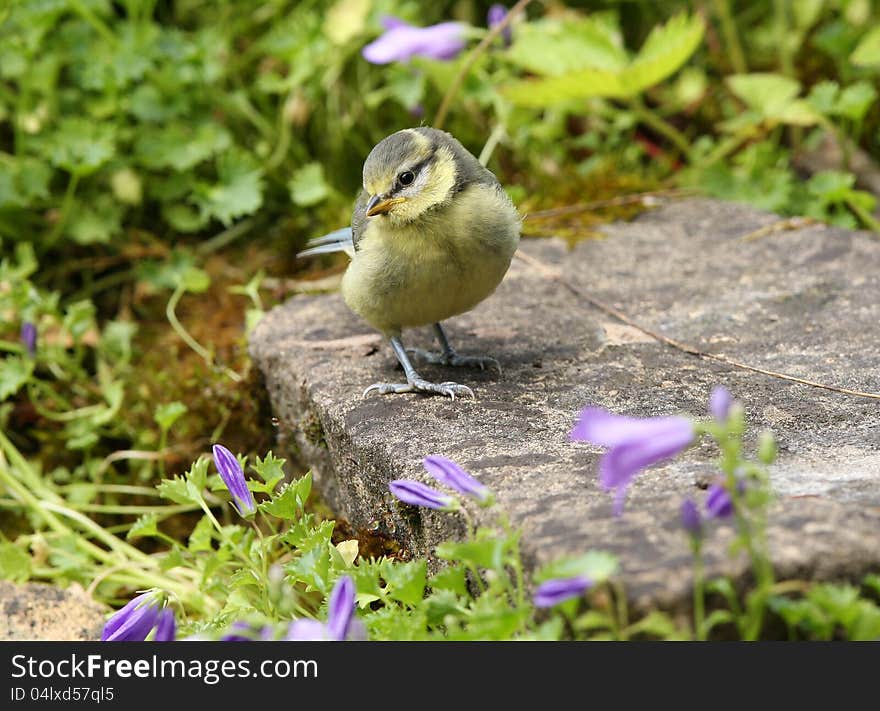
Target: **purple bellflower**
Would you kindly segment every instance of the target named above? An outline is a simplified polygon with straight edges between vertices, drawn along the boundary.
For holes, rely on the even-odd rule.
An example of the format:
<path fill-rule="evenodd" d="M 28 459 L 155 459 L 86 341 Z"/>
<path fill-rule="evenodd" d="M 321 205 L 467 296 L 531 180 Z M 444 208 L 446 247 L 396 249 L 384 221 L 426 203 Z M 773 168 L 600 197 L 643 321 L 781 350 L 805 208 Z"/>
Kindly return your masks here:
<path fill-rule="evenodd" d="M 474 497 L 483 505 L 491 504 L 492 495 L 491 491 L 453 461 L 438 455 L 432 455 L 423 459 L 423 464 L 427 472 L 437 481 L 462 494 Z"/>
<path fill-rule="evenodd" d="M 693 423 L 685 417 L 634 418 L 616 415 L 597 407 L 585 408 L 571 434 L 571 439 L 577 441 L 581 440 L 610 448 L 603 456 L 600 462 L 600 482 L 604 489 L 616 491 L 614 509 L 615 515 L 621 515 L 627 490 L 636 474 L 650 466 L 670 458 L 683 450 L 693 441 L 695 434 Z"/>
<path fill-rule="evenodd" d="M 456 22 L 446 22 L 426 27 L 413 26 L 396 17 L 387 16 L 381 21 L 386 31 L 377 39 L 363 48 L 362 55 L 369 62 L 375 64 L 385 64 L 397 61 L 407 61 L 413 57 L 419 56 L 437 60 L 449 60 L 458 55 L 465 46 L 464 34 L 466 25 Z"/>
<path fill-rule="evenodd" d="M 591 587 L 592 581 L 583 576 L 576 576 L 568 578 L 552 579 L 539 585 L 535 591 L 533 598 L 534 606 L 541 608 L 546 608 L 555 606 L 569 599 L 580 597 Z"/>
<path fill-rule="evenodd" d="M 36 352 L 37 330 L 34 324 L 26 321 L 22 324 L 20 332 L 20 340 L 25 347 L 28 353 L 32 358 Z"/>
<path fill-rule="evenodd" d="M 702 533 L 702 519 L 698 507 L 692 499 L 686 498 L 681 505 L 680 512 L 681 524 L 685 531 L 691 536 L 698 539 Z"/>
<path fill-rule="evenodd" d="M 356 590 L 352 577 L 342 576 L 337 582 L 330 596 L 328 607 L 328 618 L 326 624 L 310 619 L 296 619 L 289 625 L 285 639 L 289 641 L 331 641 L 366 640 L 366 628 L 355 616 Z"/>
<path fill-rule="evenodd" d="M 216 443 L 213 447 L 213 456 L 215 465 L 224 483 L 232 496 L 235 506 L 239 514 L 244 517 L 250 516 L 256 512 L 256 505 L 253 495 L 248 488 L 242 468 L 237 459 L 228 449 Z"/>
<path fill-rule="evenodd" d="M 708 491 L 705 503 L 708 517 L 721 519 L 730 517 L 733 512 L 733 502 L 731 496 L 723 485 L 719 484 L 713 484 Z"/>
<path fill-rule="evenodd" d="M 725 424 L 729 416 L 733 401 L 732 396 L 729 390 L 723 386 L 718 385 L 711 392 L 709 403 L 709 409 L 710 413 L 719 424 Z"/>
<path fill-rule="evenodd" d="M 151 590 L 134 598 L 126 605 L 111 616 L 105 624 L 100 641 L 144 641 L 159 622 L 163 606 L 162 594 L 155 590 Z"/>
<path fill-rule="evenodd" d="M 394 480 L 389 483 L 389 489 L 395 497 L 407 504 L 440 510 L 456 510 L 460 505 L 457 499 L 451 495 L 445 494 L 417 481 L 409 480 Z"/>
<path fill-rule="evenodd" d="M 501 23 L 507 15 L 507 8 L 501 4 L 497 3 L 490 6 L 487 16 L 487 23 L 490 29 Z M 509 47 L 512 43 L 512 29 L 510 23 L 502 30 L 501 35 L 504 41 L 504 45 Z"/>
<path fill-rule="evenodd" d="M 171 608 L 167 607 L 159 613 L 154 640 L 158 642 L 171 641 L 175 641 L 176 631 L 176 624 L 174 612 Z"/>

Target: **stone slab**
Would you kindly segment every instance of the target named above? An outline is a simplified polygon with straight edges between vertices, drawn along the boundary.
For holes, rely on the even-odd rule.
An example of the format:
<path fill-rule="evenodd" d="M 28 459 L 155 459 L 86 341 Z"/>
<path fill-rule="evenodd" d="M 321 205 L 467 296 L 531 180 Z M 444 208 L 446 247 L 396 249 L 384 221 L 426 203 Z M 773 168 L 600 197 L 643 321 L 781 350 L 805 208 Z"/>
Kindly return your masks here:
<path fill-rule="evenodd" d="M 66 589 L 37 583 L 17 584 L 0 580 L 0 640 L 11 641 L 94 641 L 100 639 L 107 612 L 106 608 L 96 602 L 79 586 L 73 585 Z"/>
<path fill-rule="evenodd" d="M 456 516 L 400 506 L 387 491 L 389 479 L 426 478 L 419 461 L 433 452 L 452 458 L 491 487 L 515 524 L 524 527 L 524 550 L 531 565 L 595 547 L 620 555 L 623 579 L 637 608 L 686 606 L 691 583 L 689 549 L 678 527 L 678 508 L 684 496 L 701 497 L 716 473 L 712 445 L 699 445 L 668 465 L 648 470 L 631 489 L 624 517 L 612 516 L 611 496 L 597 485 L 598 448 L 567 440 L 580 409 L 591 404 L 629 415 L 704 414 L 712 386 L 723 383 L 744 403 L 752 433 L 770 426 L 780 442 L 780 458 L 771 475 L 778 498 L 771 517 L 770 540 L 779 575 L 822 579 L 853 578 L 880 567 L 880 402 L 813 388 L 699 359 L 668 347 L 598 311 L 532 265 L 516 260 L 496 294 L 471 312 L 448 321 L 449 334 L 461 353 L 488 353 L 500 359 L 504 375 L 421 366 L 424 377 L 463 382 L 475 388 L 476 402 L 410 395 L 361 398 L 362 389 L 376 381 L 401 379 L 390 349 L 333 294 L 297 296 L 271 311 L 254 330 L 249 349 L 264 377 L 277 419 L 282 449 L 314 469 L 317 486 L 333 509 L 355 527 L 394 537 L 413 554 L 429 553 L 439 540 L 462 533 Z M 585 241 L 571 249 L 557 239 L 524 240 L 520 250 L 554 269 L 579 290 L 619 308 L 645 326 L 708 351 L 776 371 L 855 390 L 880 392 L 880 242 L 876 235 L 816 225 L 745 241 L 742 237 L 778 220 L 776 216 L 731 203 L 691 198 L 604 228 L 605 239 Z M 706 551 L 711 570 L 746 575 L 746 561 L 726 559 L 732 528 L 722 525 L 713 534 Z M 408 345 L 431 346 L 429 329 L 404 334 Z"/>

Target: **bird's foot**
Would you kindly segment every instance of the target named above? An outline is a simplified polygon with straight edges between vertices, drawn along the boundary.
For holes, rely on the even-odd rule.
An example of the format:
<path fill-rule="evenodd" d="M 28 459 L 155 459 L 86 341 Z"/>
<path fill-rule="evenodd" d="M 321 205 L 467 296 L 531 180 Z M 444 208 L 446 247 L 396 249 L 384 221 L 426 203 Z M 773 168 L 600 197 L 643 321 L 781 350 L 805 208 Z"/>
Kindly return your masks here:
<path fill-rule="evenodd" d="M 467 395 L 476 400 L 472 388 L 453 382 L 433 383 L 417 377 L 406 383 L 376 383 L 367 388 L 363 393 L 363 397 L 367 397 L 371 393 L 375 392 L 382 395 L 391 394 L 416 392 L 428 394 L 437 394 L 449 397 L 454 400 L 457 395 L 462 396 Z"/>
<path fill-rule="evenodd" d="M 477 368 L 484 370 L 489 367 L 495 367 L 500 375 L 502 373 L 500 364 L 495 358 L 488 356 L 463 356 L 456 353 L 429 351 L 423 349 L 413 348 L 409 348 L 405 351 L 426 363 L 444 365 L 454 367 L 464 367 Z"/>

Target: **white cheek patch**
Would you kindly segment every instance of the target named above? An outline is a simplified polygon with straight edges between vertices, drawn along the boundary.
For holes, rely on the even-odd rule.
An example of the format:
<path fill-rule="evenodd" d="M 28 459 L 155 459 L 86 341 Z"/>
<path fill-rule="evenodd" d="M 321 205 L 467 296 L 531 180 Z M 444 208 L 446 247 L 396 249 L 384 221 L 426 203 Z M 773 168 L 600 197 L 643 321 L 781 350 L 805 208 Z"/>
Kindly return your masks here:
<path fill-rule="evenodd" d="M 410 198 L 419 194 L 424 188 L 428 181 L 431 170 L 431 166 L 425 166 L 418 174 L 412 184 L 397 192 L 398 196 Z"/>

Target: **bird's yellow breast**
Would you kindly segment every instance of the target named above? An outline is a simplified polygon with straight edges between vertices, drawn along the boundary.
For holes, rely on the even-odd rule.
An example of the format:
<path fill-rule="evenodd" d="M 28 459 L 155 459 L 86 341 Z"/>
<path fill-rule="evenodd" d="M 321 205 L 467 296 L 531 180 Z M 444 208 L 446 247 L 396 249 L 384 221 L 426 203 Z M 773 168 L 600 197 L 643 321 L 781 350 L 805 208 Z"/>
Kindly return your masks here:
<path fill-rule="evenodd" d="M 349 307 L 376 328 L 389 335 L 398 334 L 401 329 L 435 323 L 469 310 L 493 292 L 507 271 L 519 239 L 520 219 L 514 206 L 499 188 L 493 185 L 475 184 L 466 188 L 447 204 L 431 211 L 412 223 L 392 225 L 391 221 L 382 217 L 370 218 L 358 244 L 358 248 L 343 278 L 342 293 Z"/>

